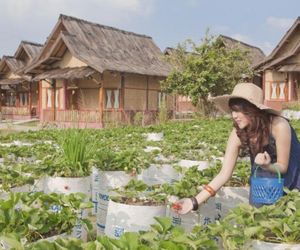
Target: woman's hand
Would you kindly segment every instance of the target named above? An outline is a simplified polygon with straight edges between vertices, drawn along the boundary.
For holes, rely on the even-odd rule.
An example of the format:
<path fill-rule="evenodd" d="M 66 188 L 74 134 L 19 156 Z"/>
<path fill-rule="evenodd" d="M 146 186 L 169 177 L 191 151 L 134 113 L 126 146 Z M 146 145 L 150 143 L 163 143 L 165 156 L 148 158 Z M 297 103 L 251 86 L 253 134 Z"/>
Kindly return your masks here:
<path fill-rule="evenodd" d="M 268 167 L 271 162 L 271 158 L 269 154 L 265 151 L 264 153 L 258 153 L 255 158 L 254 161 L 256 164 L 266 168 L 267 167 Z"/>
<path fill-rule="evenodd" d="M 193 205 L 191 199 L 187 198 L 186 198 L 179 200 L 172 204 L 172 210 L 177 213 L 180 214 L 186 214 L 192 210 L 193 209 Z"/>

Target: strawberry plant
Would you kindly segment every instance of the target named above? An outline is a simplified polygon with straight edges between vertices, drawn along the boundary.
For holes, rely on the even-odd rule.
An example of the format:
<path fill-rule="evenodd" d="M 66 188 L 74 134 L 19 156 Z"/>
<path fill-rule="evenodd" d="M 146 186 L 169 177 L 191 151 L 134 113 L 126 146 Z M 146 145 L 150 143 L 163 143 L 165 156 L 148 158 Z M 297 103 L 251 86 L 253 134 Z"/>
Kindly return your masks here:
<path fill-rule="evenodd" d="M 135 174 L 141 172 L 141 169 L 149 167 L 151 158 L 151 155 L 145 153 L 142 149 L 138 149 L 133 147 L 120 151 L 115 150 L 115 151 L 108 148 L 104 148 L 102 147 L 97 150 L 93 158 L 93 162 L 97 167 L 99 169 L 103 171 L 124 171 L 128 173 L 132 173 L 134 171 Z"/>
<path fill-rule="evenodd" d="M 34 182 L 35 176 L 31 174 L 30 175 L 30 171 L 24 171 L 26 166 L 19 164 L 18 165 L 12 166 L 4 166 L 0 168 L 0 190 L 6 191 L 10 191 L 11 188 L 18 187 L 27 184 L 33 184 Z"/>
<path fill-rule="evenodd" d="M 253 239 L 276 243 L 283 243 L 300 244 L 300 194 L 298 190 L 288 191 L 290 190 L 284 190 L 287 194 L 280 199 L 273 205 L 256 208 L 250 205 L 242 204 L 237 207 L 228 214 L 222 221 L 218 221 L 214 224 L 209 224 L 210 233 L 215 236 L 221 237 L 224 248 L 232 250 L 237 249 L 245 249 L 246 243 Z"/>
<path fill-rule="evenodd" d="M 184 175 L 183 175 L 182 179 L 171 184 L 163 184 L 162 187 L 163 191 L 162 192 L 179 197 L 180 198 L 196 196 L 201 190 L 201 186 L 209 183 L 219 172 L 223 164 L 218 160 L 215 165 L 201 171 L 198 170 L 196 166 L 190 168 L 185 171 L 182 170 Z M 248 163 L 242 162 L 238 162 L 234 171 L 232 177 L 224 186 L 235 186 L 242 187 L 247 186 L 250 174 L 250 167 Z"/>
<path fill-rule="evenodd" d="M 148 205 L 161 205 L 166 203 L 166 194 L 162 192 L 161 191 L 160 186 L 149 186 L 142 181 L 134 179 L 133 179 L 128 182 L 128 184 L 123 187 L 115 189 L 113 190 L 119 195 L 112 197 L 113 202 L 114 201 L 120 203 L 135 205 L 143 205 L 147 206 Z"/>
<path fill-rule="evenodd" d="M 179 227 L 174 227 L 171 222 L 170 218 L 161 217 L 163 218 L 155 218 L 157 222 L 156 224 L 152 225 L 150 230 L 138 233 L 134 232 L 126 232 L 118 239 L 113 239 L 106 236 L 98 236 L 96 240 L 86 243 L 82 243 L 82 241 L 71 239 L 58 239 L 53 242 L 40 241 L 25 248 L 27 249 L 37 250 L 52 249 L 72 249 L 76 250 L 97 249 L 109 249 L 114 250 L 114 249 L 143 250 L 158 250 L 162 249 L 171 250 L 217 250 L 218 248 L 215 241 L 209 237 L 207 233 L 204 232 L 200 235 L 192 233 L 189 234 L 185 233 L 183 229 Z"/>
<path fill-rule="evenodd" d="M 78 214 L 82 209 L 91 207 L 91 203 L 84 203 L 84 194 L 75 194 L 65 195 L 53 193 L 54 194 L 47 195 L 40 192 L 34 193 L 19 193 L 15 194 L 11 193 L 9 198 L 5 200 L 0 200 L 0 235 L 11 234 L 15 234 L 22 239 L 22 242 L 32 242 L 42 238 L 44 238 L 63 233 L 71 233 L 72 229 L 78 222 L 78 220 L 85 224 L 88 228 L 92 228 L 89 221 L 85 219 L 79 219 Z M 53 206 L 59 208 L 57 212 L 53 210 Z"/>

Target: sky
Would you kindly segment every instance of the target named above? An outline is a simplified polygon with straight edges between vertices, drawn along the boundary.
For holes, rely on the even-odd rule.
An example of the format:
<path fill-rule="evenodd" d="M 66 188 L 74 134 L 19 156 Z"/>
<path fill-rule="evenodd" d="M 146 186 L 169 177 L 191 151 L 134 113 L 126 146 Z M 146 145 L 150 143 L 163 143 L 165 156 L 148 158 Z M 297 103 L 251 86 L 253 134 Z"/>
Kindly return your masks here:
<path fill-rule="evenodd" d="M 13 56 L 21 41 L 24 40 L 43 44 L 54 27 L 58 20 L 59 14 L 65 14 L 101 24 L 150 36 L 162 51 L 167 47 L 174 47 L 190 38 L 195 44 L 200 44 L 208 28 L 211 35 L 223 34 L 257 47 L 263 50 L 267 56 L 275 47 L 300 14 L 300 0 L 253 0 L 249 1 L 241 0 L 0 0 L 0 56 L 9 55 Z"/>

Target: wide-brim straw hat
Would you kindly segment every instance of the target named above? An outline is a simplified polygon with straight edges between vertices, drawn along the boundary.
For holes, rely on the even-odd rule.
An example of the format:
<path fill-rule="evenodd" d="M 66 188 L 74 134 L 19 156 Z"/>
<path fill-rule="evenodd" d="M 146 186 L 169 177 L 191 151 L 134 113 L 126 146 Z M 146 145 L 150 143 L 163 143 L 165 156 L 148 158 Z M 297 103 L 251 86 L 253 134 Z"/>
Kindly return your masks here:
<path fill-rule="evenodd" d="M 265 111 L 276 115 L 280 115 L 280 111 L 275 110 L 263 104 L 263 90 L 259 87 L 256 85 L 252 83 L 238 83 L 234 88 L 231 94 L 229 96 L 228 94 L 220 96 L 214 97 L 210 97 L 209 100 L 210 101 L 214 102 L 216 106 L 219 110 L 227 113 L 231 113 L 231 110 L 229 106 L 229 100 L 233 98 L 241 98 L 246 100 L 254 105 L 258 108 Z"/>

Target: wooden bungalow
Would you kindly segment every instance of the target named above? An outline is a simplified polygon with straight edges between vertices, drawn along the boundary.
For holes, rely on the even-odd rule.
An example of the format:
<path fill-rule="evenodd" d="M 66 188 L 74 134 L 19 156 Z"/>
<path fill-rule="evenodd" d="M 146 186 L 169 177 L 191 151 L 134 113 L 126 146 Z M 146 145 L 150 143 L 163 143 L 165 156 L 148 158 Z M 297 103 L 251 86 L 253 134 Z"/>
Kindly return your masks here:
<path fill-rule="evenodd" d="M 94 23 L 68 16 L 60 15 L 59 19 L 36 60 L 27 68 L 25 72 L 34 76 L 34 80 L 39 81 L 40 97 L 40 107 L 41 113 L 40 118 L 42 122 L 53 122 L 61 126 L 98 127 L 102 127 L 111 122 L 132 122 L 136 113 L 141 112 L 146 122 L 153 119 L 158 111 L 160 102 L 165 98 L 169 112 L 173 110 L 173 98 L 162 93 L 160 87 L 160 80 L 165 79 L 169 72 L 169 67 L 162 59 L 162 53 L 150 37 Z"/>
<path fill-rule="evenodd" d="M 14 57 L 8 56 L 3 56 L 0 65 L 0 80 L 1 102 L 0 100 L 2 118 L 7 119 L 12 119 L 16 120 L 21 119 L 27 119 L 38 116 L 38 112 L 37 108 L 38 104 L 38 92 L 37 84 L 33 82 L 29 75 L 24 74 L 23 70 L 27 65 L 31 63 L 40 50 L 42 45 L 26 41 L 22 41 L 15 53 Z"/>
<path fill-rule="evenodd" d="M 248 51 L 249 58 L 250 62 L 250 65 L 252 68 L 265 58 L 265 55 L 261 49 L 259 48 L 245 43 L 224 35 L 219 35 L 219 36 L 223 41 L 225 47 L 230 48 L 234 47 L 235 46 L 239 46 L 240 49 Z M 190 98 L 186 96 L 176 96 L 176 102 L 175 106 L 176 108 L 176 112 L 180 117 L 180 113 L 182 115 L 195 112 L 196 108 L 192 103 Z M 255 75 L 252 81 L 256 84 L 261 87 L 262 83 L 262 80 L 260 75 Z M 166 48 L 164 52 L 165 55 L 170 55 L 174 49 L 172 48 Z"/>
<path fill-rule="evenodd" d="M 300 17 L 298 17 L 294 23 L 286 33 L 278 44 L 274 49 L 269 56 L 267 56 L 264 60 L 257 64 L 255 68 L 262 74 L 265 104 L 279 110 L 285 105 L 295 102 L 300 101 Z"/>

